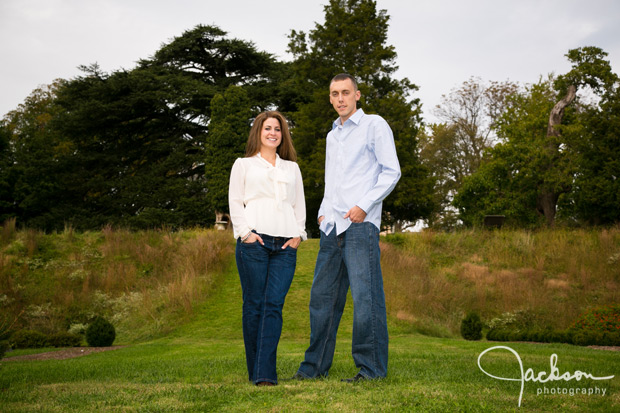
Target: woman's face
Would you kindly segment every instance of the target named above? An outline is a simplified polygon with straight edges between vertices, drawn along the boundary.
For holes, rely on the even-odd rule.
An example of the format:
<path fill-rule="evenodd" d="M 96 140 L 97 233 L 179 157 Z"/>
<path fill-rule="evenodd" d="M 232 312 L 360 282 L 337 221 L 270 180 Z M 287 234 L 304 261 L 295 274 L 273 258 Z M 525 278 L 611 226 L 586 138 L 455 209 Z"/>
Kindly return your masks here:
<path fill-rule="evenodd" d="M 280 145 L 282 138 L 281 127 L 278 119 L 274 118 L 267 118 L 263 123 L 261 130 L 261 149 L 266 149 L 275 150 Z"/>

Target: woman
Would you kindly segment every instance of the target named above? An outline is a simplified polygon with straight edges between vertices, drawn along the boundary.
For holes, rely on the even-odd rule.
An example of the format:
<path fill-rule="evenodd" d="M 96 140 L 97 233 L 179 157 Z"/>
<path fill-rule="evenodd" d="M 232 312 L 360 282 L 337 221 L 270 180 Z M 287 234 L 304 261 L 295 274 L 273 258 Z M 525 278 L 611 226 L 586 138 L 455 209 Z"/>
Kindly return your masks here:
<path fill-rule="evenodd" d="M 229 190 L 229 206 L 234 235 L 237 239 L 236 258 L 243 294 L 243 331 L 249 380 L 258 385 L 277 385 L 276 362 L 276 353 L 282 327 L 282 308 L 295 271 L 297 250 L 301 241 L 306 239 L 305 222 L 306 213 L 302 179 L 296 160 L 296 155 L 286 120 L 278 111 L 266 111 L 257 116 L 251 129 L 246 147 L 246 157 L 237 159 L 232 167 Z"/>

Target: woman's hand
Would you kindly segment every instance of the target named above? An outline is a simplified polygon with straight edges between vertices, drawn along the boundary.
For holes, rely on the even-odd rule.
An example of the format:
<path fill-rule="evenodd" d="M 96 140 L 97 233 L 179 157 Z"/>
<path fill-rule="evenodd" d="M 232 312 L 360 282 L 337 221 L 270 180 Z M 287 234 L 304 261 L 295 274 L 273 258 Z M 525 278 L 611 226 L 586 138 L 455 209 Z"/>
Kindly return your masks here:
<path fill-rule="evenodd" d="M 251 232 L 249 236 L 243 241 L 241 242 L 249 244 L 250 243 L 258 242 L 262 245 L 264 245 L 264 243 L 261 237 L 257 234 L 253 232 Z"/>
<path fill-rule="evenodd" d="M 295 249 L 297 249 L 299 246 L 301 242 L 301 238 L 300 237 L 296 237 L 288 240 L 282 247 L 282 249 L 285 249 L 290 246 L 291 247 Z"/>

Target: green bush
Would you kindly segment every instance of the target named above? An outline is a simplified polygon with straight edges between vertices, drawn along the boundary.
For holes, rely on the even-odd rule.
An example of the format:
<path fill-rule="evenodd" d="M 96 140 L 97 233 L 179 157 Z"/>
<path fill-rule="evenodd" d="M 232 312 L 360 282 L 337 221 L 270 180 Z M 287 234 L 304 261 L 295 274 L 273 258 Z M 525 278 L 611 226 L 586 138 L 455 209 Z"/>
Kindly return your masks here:
<path fill-rule="evenodd" d="M 59 332 L 54 334 L 53 334 L 48 337 L 48 342 L 50 346 L 57 347 L 79 347 L 82 341 L 82 337 L 80 335 L 67 332 Z"/>
<path fill-rule="evenodd" d="M 461 334 L 464 339 L 469 340 L 480 340 L 482 337 L 482 329 L 483 325 L 480 318 L 478 314 L 474 312 L 470 312 L 461 322 Z"/>
<path fill-rule="evenodd" d="M 8 341 L 4 340 L 5 341 L 0 341 L 0 359 L 2 359 L 9 348 L 9 344 Z"/>
<path fill-rule="evenodd" d="M 576 333 L 581 332 L 587 333 L 592 332 L 607 333 L 620 333 L 620 305 L 615 305 L 613 306 L 606 306 L 590 309 L 580 316 L 573 324 L 570 329 Z"/>
<path fill-rule="evenodd" d="M 10 347 L 17 349 L 34 348 L 42 348 L 47 346 L 48 344 L 47 336 L 40 332 L 32 330 L 19 330 L 12 335 L 9 340 Z"/>
<path fill-rule="evenodd" d="M 602 338 L 602 342 L 601 340 L 600 345 L 607 346 L 620 346 L 620 333 L 617 332 L 615 333 L 604 332 Z"/>
<path fill-rule="evenodd" d="M 104 347 L 111 346 L 115 339 L 116 335 L 114 326 L 108 321 L 101 317 L 96 317 L 86 330 L 86 339 L 89 346 L 98 347 Z"/>

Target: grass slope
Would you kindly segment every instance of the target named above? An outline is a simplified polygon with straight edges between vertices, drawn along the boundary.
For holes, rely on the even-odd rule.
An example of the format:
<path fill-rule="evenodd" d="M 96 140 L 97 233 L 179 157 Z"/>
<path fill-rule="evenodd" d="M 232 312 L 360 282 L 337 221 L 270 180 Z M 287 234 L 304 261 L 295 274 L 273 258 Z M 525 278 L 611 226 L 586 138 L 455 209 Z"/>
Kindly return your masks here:
<path fill-rule="evenodd" d="M 281 384 L 271 388 L 258 388 L 247 381 L 241 329 L 241 293 L 234 262 L 217 278 L 215 287 L 205 305 L 197 310 L 192 321 L 165 338 L 116 350 L 63 361 L 0 362 L 0 410 L 4 412 L 29 411 L 58 412 L 111 411 L 137 412 L 204 411 L 342 411 L 517 411 L 520 383 L 493 379 L 483 374 L 477 366 L 478 354 L 491 347 L 504 343 L 517 351 L 525 368 L 550 373 L 550 356 L 557 353 L 559 374 L 580 370 L 598 376 L 618 375 L 620 368 L 618 353 L 566 345 L 550 345 L 518 343 L 467 342 L 463 340 L 432 338 L 410 333 L 394 320 L 390 320 L 390 363 L 388 379 L 351 385 L 339 381 L 356 373 L 350 353 L 352 315 L 350 299 L 343 317 L 333 366 L 328 379 L 302 382 L 281 380 L 296 372 L 308 342 L 309 327 L 307 306 L 318 242 L 311 240 L 301 245 L 297 271 L 284 310 L 285 326 L 279 349 L 278 367 Z M 590 379 L 525 383 L 522 406 L 527 411 L 620 411 L 620 377 L 597 382 Z M 515 356 L 506 351 L 493 351 L 484 356 L 483 365 L 490 373 L 503 377 L 519 378 L 519 366 Z M 592 389 L 592 395 L 574 394 L 576 389 Z"/>

